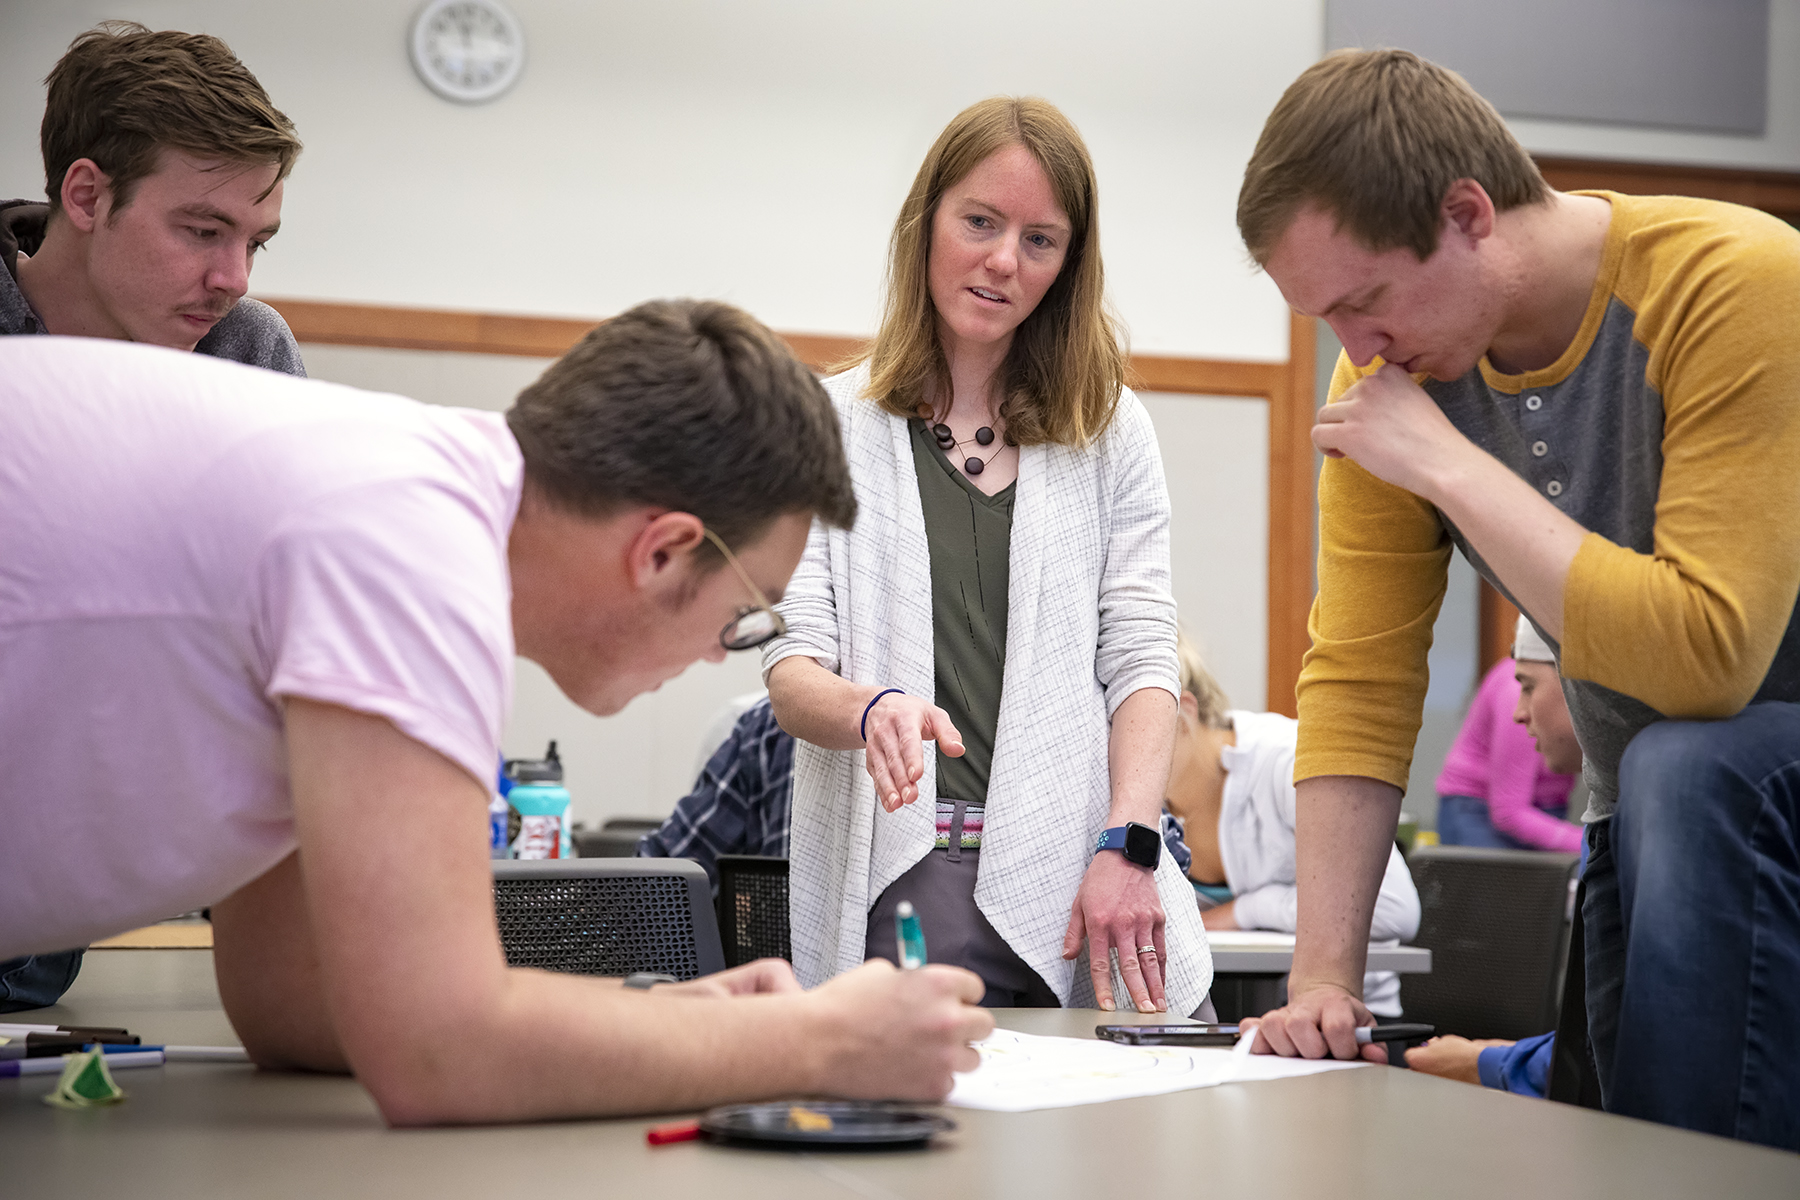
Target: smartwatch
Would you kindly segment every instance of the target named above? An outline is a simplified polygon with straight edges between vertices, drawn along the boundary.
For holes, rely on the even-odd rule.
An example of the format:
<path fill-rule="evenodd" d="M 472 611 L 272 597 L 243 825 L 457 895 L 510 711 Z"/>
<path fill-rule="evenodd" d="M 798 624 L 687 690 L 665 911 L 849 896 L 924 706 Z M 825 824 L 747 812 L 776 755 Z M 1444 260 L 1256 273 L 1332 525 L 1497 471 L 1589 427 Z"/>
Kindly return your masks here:
<path fill-rule="evenodd" d="M 623 987 L 627 988 L 648 990 L 661 983 L 674 983 L 679 982 L 675 976 L 666 973 L 636 972 L 626 976 L 623 980 Z"/>
<path fill-rule="evenodd" d="M 1101 832 L 1095 844 L 1095 851 L 1120 850 L 1128 862 L 1154 870 L 1159 863 L 1163 842 L 1160 832 L 1155 828 L 1131 821 L 1125 826 L 1109 828 Z"/>

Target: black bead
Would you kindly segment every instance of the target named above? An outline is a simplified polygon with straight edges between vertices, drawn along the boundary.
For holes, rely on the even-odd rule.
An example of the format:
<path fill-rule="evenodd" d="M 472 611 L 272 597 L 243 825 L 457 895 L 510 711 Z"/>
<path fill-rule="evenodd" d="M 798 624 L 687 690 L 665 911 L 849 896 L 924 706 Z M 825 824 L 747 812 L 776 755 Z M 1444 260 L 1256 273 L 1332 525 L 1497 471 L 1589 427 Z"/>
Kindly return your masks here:
<path fill-rule="evenodd" d="M 983 462 L 976 458 L 971 457 L 965 461 L 964 468 L 967 474 L 974 476 L 981 474 L 984 468 Z"/>
<path fill-rule="evenodd" d="M 981 446 L 986 446 L 992 443 L 995 435 L 991 427 L 983 426 L 976 431 L 975 439 Z"/>
<path fill-rule="evenodd" d="M 954 433 L 946 424 L 939 423 L 932 426 L 932 433 L 940 445 L 947 446 L 954 443 Z"/>

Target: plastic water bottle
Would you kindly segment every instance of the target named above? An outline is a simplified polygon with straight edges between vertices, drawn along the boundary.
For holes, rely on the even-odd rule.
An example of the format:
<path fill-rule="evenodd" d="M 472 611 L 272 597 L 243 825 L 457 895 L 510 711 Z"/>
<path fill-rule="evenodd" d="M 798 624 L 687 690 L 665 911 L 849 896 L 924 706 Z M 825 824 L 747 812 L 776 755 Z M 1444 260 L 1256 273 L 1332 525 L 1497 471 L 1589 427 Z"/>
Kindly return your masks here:
<path fill-rule="evenodd" d="M 488 809 L 490 841 L 490 859 L 507 859 L 511 857 L 511 848 L 509 831 L 511 807 L 506 797 L 512 787 L 512 781 L 507 777 L 504 759 L 499 763 L 496 787 Z"/>
<path fill-rule="evenodd" d="M 563 783 L 563 772 L 555 743 L 551 741 L 543 760 L 508 760 L 507 774 L 513 783 L 506 800 L 520 815 L 519 833 L 512 844 L 512 857 L 519 859 L 549 859 L 573 857 L 572 839 L 569 831 L 571 798 Z"/>

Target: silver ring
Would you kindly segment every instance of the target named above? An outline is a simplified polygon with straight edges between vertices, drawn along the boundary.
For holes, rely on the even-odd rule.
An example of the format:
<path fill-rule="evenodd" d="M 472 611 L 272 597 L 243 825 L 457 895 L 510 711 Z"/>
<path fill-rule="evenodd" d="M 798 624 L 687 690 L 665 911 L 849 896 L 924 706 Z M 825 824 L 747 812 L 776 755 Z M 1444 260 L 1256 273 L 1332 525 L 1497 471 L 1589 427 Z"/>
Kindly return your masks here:
<path fill-rule="evenodd" d="M 1138 946 L 1137 951 L 1140 955 L 1147 954 L 1154 956 L 1158 953 L 1154 945 Z"/>

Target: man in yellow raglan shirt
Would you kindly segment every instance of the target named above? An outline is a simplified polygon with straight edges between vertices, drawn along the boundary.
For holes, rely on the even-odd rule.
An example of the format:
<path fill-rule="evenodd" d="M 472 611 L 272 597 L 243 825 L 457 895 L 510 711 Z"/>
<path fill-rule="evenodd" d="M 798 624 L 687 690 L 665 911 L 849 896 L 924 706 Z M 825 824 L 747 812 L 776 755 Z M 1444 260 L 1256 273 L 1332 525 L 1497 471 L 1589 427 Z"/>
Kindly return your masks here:
<path fill-rule="evenodd" d="M 1753 210 L 1693 199 L 1552 192 L 1492 108 L 1455 75 L 1400 50 L 1332 54 L 1296 80 L 1271 114 L 1246 173 L 1237 216 L 1247 246 L 1296 311 L 1327 320 L 1346 348 L 1312 438 L 1329 457 L 1321 477 L 1319 588 L 1298 695 L 1299 937 L 1287 1006 L 1264 1020 L 1262 1042 L 1280 1054 L 1355 1056 L 1354 1027 L 1374 1022 L 1358 998 L 1369 920 L 1420 721 L 1428 648 L 1453 545 L 1519 606 L 1556 649 L 1592 792 L 1584 902 L 1587 1018 L 1605 1108 L 1612 1111 L 1800 1151 L 1800 625 L 1800 231 Z"/>

